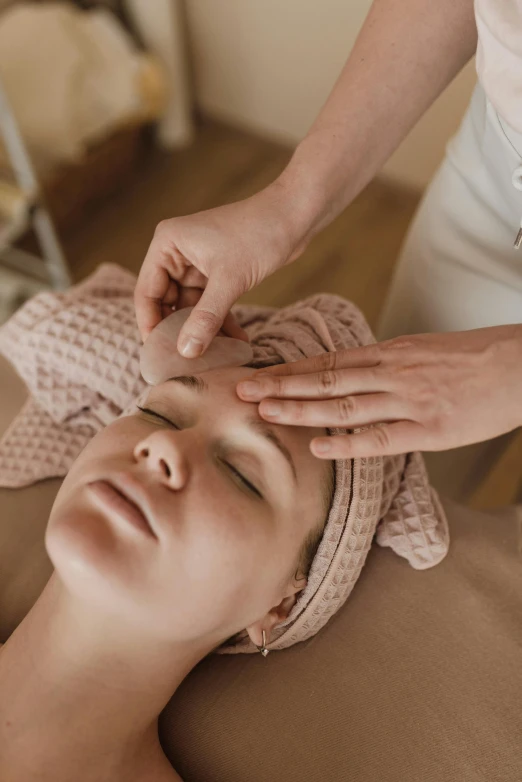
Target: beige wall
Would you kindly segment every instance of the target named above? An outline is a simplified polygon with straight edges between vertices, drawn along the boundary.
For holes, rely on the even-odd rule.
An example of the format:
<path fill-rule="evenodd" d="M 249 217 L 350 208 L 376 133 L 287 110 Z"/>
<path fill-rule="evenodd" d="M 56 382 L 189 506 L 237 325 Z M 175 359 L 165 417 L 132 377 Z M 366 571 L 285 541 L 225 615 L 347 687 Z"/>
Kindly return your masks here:
<path fill-rule="evenodd" d="M 295 143 L 304 135 L 324 101 L 342 66 L 371 4 L 371 0 L 185 0 L 194 68 L 196 100 L 205 112 L 280 139 Z M 421 188 L 427 183 L 443 153 L 445 143 L 459 123 L 474 82 L 474 71 L 471 63 L 426 115 L 386 166 L 385 173 L 406 184 Z"/>

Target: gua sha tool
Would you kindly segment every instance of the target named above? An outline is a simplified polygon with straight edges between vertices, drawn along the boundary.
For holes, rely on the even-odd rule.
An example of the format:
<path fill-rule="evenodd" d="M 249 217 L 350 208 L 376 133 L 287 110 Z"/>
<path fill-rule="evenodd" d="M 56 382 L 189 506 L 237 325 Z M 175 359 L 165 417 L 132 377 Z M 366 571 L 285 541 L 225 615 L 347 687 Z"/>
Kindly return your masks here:
<path fill-rule="evenodd" d="M 194 307 L 188 307 L 174 312 L 165 318 L 155 327 L 146 340 L 140 351 L 140 370 L 145 381 L 150 385 L 157 385 L 172 377 L 189 374 L 197 374 L 214 368 L 232 366 L 240 366 L 250 363 L 253 358 L 253 350 L 249 343 L 225 336 L 216 336 L 202 357 L 191 359 L 185 358 L 177 351 L 177 340 L 182 327 Z"/>

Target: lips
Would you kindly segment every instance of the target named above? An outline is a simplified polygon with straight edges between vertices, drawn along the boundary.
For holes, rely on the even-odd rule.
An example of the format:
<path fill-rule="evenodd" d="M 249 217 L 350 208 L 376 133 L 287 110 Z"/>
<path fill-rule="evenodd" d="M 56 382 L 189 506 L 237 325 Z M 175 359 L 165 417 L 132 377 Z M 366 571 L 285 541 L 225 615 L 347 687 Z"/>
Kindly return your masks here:
<path fill-rule="evenodd" d="M 108 478 L 94 481 L 88 484 L 90 490 L 98 501 L 110 515 L 130 524 L 150 536 L 158 539 L 151 521 L 151 515 L 148 505 L 148 499 L 145 491 L 139 482 L 129 475 L 122 474 Z"/>

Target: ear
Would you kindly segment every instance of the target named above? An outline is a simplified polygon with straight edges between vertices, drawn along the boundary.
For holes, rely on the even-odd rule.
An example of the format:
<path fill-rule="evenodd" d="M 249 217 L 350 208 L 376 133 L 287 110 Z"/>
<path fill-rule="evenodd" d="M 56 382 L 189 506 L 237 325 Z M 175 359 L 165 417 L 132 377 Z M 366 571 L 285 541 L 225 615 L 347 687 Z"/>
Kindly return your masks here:
<path fill-rule="evenodd" d="M 273 607 L 266 615 L 249 626 L 246 629 L 251 641 L 257 646 L 261 646 L 263 642 L 262 631 L 265 630 L 266 639 L 266 643 L 269 643 L 271 635 L 273 629 L 287 618 L 298 599 L 300 592 L 305 588 L 307 581 L 305 576 L 298 577 L 292 580 L 286 591 L 285 595 L 279 604 Z"/>

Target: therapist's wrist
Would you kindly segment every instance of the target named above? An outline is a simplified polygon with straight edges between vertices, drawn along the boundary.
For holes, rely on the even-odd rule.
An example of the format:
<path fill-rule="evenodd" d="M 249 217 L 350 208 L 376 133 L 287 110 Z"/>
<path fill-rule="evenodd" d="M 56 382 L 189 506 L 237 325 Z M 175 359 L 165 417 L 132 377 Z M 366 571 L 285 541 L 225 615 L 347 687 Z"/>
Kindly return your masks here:
<path fill-rule="evenodd" d="M 294 260 L 304 251 L 316 232 L 314 229 L 320 213 L 320 206 L 317 205 L 314 193 L 309 191 L 299 177 L 294 175 L 292 170 L 285 169 L 279 177 L 268 186 L 267 190 L 278 205 L 278 218 L 283 228 L 289 251 L 286 261 L 287 265 Z"/>
<path fill-rule="evenodd" d="M 353 164 L 345 158 L 339 162 L 324 135 L 311 133 L 298 145 L 290 161 L 275 183 L 286 193 L 286 202 L 289 206 L 294 236 L 305 246 L 322 230 L 330 224 L 356 196 L 367 181 L 358 164 Z"/>

